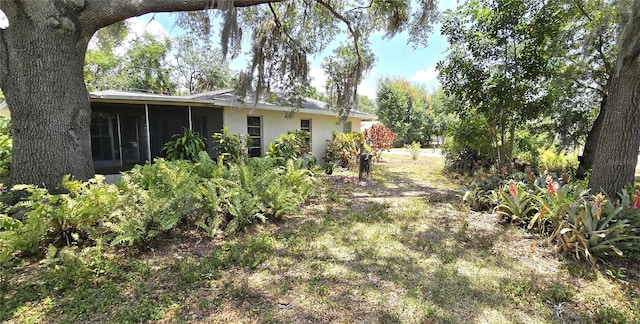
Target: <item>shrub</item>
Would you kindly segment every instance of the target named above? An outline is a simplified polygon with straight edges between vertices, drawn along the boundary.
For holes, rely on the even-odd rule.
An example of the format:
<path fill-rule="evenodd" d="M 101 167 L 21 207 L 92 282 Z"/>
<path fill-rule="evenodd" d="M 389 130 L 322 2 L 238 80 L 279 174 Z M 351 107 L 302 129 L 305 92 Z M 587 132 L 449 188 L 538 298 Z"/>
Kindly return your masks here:
<path fill-rule="evenodd" d="M 420 143 L 418 142 L 414 142 L 410 144 L 405 144 L 405 148 L 408 152 L 412 160 L 416 160 L 419 154 L 420 150 Z"/>
<path fill-rule="evenodd" d="M 559 247 L 563 252 L 573 254 L 578 258 L 583 257 L 594 265 L 597 257 L 606 256 L 622 256 L 633 251 L 640 251 L 640 229 L 638 225 L 640 218 L 640 212 L 636 210 L 625 210 L 625 206 L 616 206 L 602 194 L 593 196 L 584 204 L 571 206 L 567 211 L 566 219 L 561 223 L 552 237 L 557 240 Z"/>
<path fill-rule="evenodd" d="M 327 163 L 339 165 L 344 168 L 354 168 L 358 163 L 358 158 L 360 147 L 364 145 L 364 138 L 363 134 L 359 132 L 345 133 L 339 133 L 334 131 L 332 134 L 332 138 L 328 144 L 324 159 Z"/>
<path fill-rule="evenodd" d="M 381 124 L 374 124 L 373 126 L 365 130 L 363 134 L 368 144 L 371 146 L 372 152 L 377 161 L 381 160 L 380 159 L 380 155 L 382 150 L 388 150 L 392 148 L 394 143 L 397 138 L 396 134 L 391 130 L 385 126 Z"/>
<path fill-rule="evenodd" d="M 183 128 L 183 133 L 173 135 L 171 140 L 164 145 L 161 151 L 165 153 L 168 160 L 195 160 L 199 153 L 205 150 L 206 147 L 204 138 L 197 133 L 187 128 Z"/>
<path fill-rule="evenodd" d="M 217 149 L 218 155 L 221 156 L 226 164 L 243 162 L 247 154 L 247 146 L 248 136 L 246 135 L 229 134 L 229 129 L 225 126 L 222 130 L 222 133 L 215 133 L 212 135 Z"/>
<path fill-rule="evenodd" d="M 290 132 L 280 135 L 275 141 L 270 143 L 266 156 L 279 159 L 282 166 L 288 159 L 299 159 L 306 155 L 309 151 L 309 144 L 307 140 L 310 132 L 299 130 L 294 132 Z"/>
<path fill-rule="evenodd" d="M 20 255 L 43 255 L 49 246 L 89 246 L 102 243 L 114 246 L 139 248 L 174 230 L 182 223 L 194 224 L 210 236 L 222 229 L 230 233 L 243 229 L 249 224 L 270 219 L 282 219 L 286 213 L 294 212 L 302 202 L 314 193 L 315 179 L 312 173 L 290 160 L 283 166 L 278 166 L 276 158 L 248 159 L 246 164 L 226 164 L 221 157 L 216 163 L 204 152 L 200 152 L 196 162 L 182 160 L 172 161 L 158 159 L 152 164 L 137 167 L 123 174 L 121 179 L 116 185 L 103 183 L 101 176 L 86 182 L 75 181 L 66 177 L 62 184 L 67 194 L 50 194 L 46 189 L 29 186 L 16 186 L 15 190 L 24 190 L 27 194 L 16 208 L 25 210 L 21 220 L 7 216 L 7 206 L 0 201 L 0 263 Z"/>
<path fill-rule="evenodd" d="M 540 167 L 544 170 L 550 172 L 561 173 L 567 171 L 572 172 L 576 170 L 579 163 L 577 157 L 577 153 L 565 154 L 554 147 L 549 147 L 541 150 L 540 157 Z"/>
<path fill-rule="evenodd" d="M 472 174 L 478 167 L 490 164 L 493 149 L 489 138 L 490 128 L 485 118 L 472 111 L 464 118 L 460 118 L 457 122 L 449 124 L 449 128 L 447 134 L 447 140 L 442 146 L 445 157 L 445 170 L 449 172 L 464 173 Z"/>

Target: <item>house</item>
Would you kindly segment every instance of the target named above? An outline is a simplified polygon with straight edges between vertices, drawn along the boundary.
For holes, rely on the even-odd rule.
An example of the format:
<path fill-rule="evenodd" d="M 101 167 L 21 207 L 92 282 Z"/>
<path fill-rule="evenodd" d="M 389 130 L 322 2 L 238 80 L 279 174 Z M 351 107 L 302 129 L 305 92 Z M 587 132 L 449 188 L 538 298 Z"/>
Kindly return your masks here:
<path fill-rule="evenodd" d="M 171 96 L 167 95 L 109 90 L 90 93 L 92 110 L 91 129 L 92 156 L 96 173 L 103 174 L 117 173 L 160 156 L 162 147 L 174 134 L 181 133 L 183 127 L 192 129 L 206 138 L 207 151 L 213 158 L 216 154 L 212 136 L 226 126 L 231 134 L 249 134 L 252 140 L 248 152 L 251 157 L 264 157 L 270 143 L 283 133 L 300 129 L 309 131 L 311 152 L 319 159 L 324 155 L 326 144 L 333 131 L 343 132 L 360 131 L 362 121 L 376 119 L 375 115 L 352 111 L 344 122 L 323 102 L 312 99 L 305 99 L 299 109 L 292 117 L 288 116 L 293 108 L 262 101 L 256 102 L 238 100 L 231 89 L 184 96 Z"/>

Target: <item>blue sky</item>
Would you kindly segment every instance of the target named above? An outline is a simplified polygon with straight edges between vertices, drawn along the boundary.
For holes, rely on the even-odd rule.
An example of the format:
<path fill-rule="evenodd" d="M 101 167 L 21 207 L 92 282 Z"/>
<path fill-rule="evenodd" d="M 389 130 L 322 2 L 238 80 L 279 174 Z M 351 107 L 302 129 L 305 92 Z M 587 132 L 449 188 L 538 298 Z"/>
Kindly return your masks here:
<path fill-rule="evenodd" d="M 425 86 L 429 92 L 436 89 L 439 85 L 435 68 L 437 62 L 443 59 L 447 46 L 446 39 L 440 35 L 440 25 L 435 25 L 433 33 L 430 37 L 428 47 L 416 49 L 407 44 L 408 35 L 404 32 L 391 39 L 382 39 L 382 35 L 374 35 L 371 39 L 371 48 L 376 57 L 376 64 L 359 87 L 359 93 L 374 98 L 377 82 L 380 78 L 388 76 L 401 77 Z M 137 32 L 144 30 L 151 32 L 156 35 L 165 35 L 181 33 L 174 23 L 175 15 L 167 14 L 152 14 L 139 17 L 131 20 L 132 29 Z M 324 89 L 325 77 L 321 67 L 324 55 L 311 58 L 311 67 L 312 85 L 319 89 Z M 231 62 L 232 69 L 239 70 L 246 67 L 246 56 L 242 55 L 237 59 Z M 455 8 L 457 0 L 440 0 L 440 10 Z M 324 52 L 330 53 L 332 46 Z"/>

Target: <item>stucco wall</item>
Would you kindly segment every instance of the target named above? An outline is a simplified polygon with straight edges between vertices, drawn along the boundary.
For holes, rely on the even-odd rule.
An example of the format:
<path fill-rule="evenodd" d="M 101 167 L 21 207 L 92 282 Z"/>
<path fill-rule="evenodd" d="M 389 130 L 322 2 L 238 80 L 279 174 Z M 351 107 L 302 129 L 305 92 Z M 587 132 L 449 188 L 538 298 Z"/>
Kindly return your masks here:
<path fill-rule="evenodd" d="M 247 116 L 258 116 L 262 118 L 262 142 L 261 144 L 263 156 L 268 150 L 269 143 L 273 141 L 282 134 L 292 130 L 296 130 L 300 129 L 300 121 L 303 119 L 311 119 L 311 139 L 312 145 L 311 150 L 320 162 L 325 152 L 327 140 L 331 138 L 332 131 L 342 132 L 343 128 L 342 124 L 337 116 L 332 116 L 303 113 L 295 113 L 293 117 L 289 119 L 285 118 L 285 112 L 255 109 L 233 108 L 225 107 L 223 117 L 224 125 L 228 127 L 231 134 L 247 134 Z M 350 118 L 348 119 L 352 124 L 352 131 L 360 131 L 360 119 Z"/>

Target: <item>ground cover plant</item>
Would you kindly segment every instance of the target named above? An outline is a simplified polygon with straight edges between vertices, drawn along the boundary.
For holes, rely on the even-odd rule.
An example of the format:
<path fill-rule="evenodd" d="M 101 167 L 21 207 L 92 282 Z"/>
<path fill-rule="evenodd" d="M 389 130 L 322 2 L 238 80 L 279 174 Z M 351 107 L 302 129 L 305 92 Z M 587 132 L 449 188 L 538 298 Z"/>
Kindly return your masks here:
<path fill-rule="evenodd" d="M 286 214 L 284 222 L 253 223 L 246 231 L 210 237 L 193 225 L 185 225 L 168 236 L 161 236 L 135 253 L 125 253 L 98 241 L 92 246 L 47 247 L 43 258 L 23 258 L 0 271 L 0 320 L 20 322 L 228 322 L 251 323 L 255 322 L 446 323 L 519 323 L 526 322 L 609 323 L 638 322 L 640 318 L 638 263 L 630 259 L 611 259 L 594 267 L 554 253 L 541 238 L 514 226 L 504 226 L 493 213 L 473 211 L 460 202 L 463 192 L 458 184 L 441 175 L 443 160 L 421 156 L 413 162 L 408 156 L 385 156 L 385 163 L 375 164 L 371 181 L 359 181 L 355 172 L 339 170 L 332 176 L 323 176 L 318 184 L 319 195 L 315 196 L 297 213 Z M 203 165 L 197 172 L 217 172 L 213 165 Z"/>

